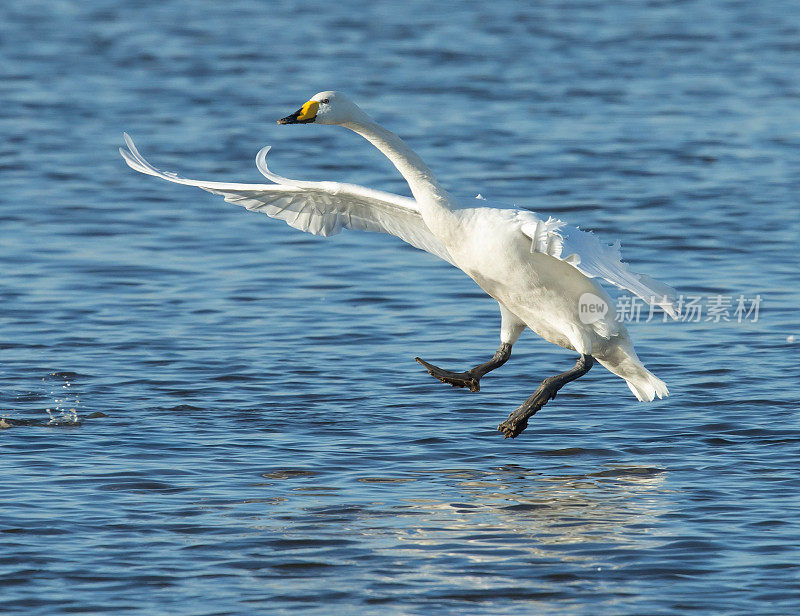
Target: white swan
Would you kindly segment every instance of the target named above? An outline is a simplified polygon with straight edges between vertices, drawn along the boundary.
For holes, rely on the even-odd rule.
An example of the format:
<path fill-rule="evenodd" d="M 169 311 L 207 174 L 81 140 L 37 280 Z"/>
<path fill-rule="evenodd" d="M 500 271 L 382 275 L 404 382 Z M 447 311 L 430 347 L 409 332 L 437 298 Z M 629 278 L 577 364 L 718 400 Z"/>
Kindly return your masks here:
<path fill-rule="evenodd" d="M 272 184 L 247 184 L 189 180 L 154 168 L 142 156 L 126 133 L 127 149 L 119 149 L 130 168 L 171 182 L 195 186 L 224 197 L 229 202 L 283 220 L 295 228 L 327 237 L 345 228 L 389 233 L 460 268 L 499 304 L 501 315 L 501 345 L 490 361 L 463 372 L 451 372 L 416 358 L 437 380 L 478 391 L 480 377 L 508 361 L 512 346 L 527 326 L 546 340 L 581 354 L 573 369 L 545 380 L 536 391 L 497 428 L 508 437 L 515 437 L 524 430 L 530 417 L 551 399 L 562 386 L 589 371 L 595 359 L 613 373 L 625 379 L 632 393 L 643 402 L 669 395 L 665 383 L 648 371 L 637 357 L 625 327 L 617 320 L 612 300 L 593 278 L 600 278 L 629 291 L 675 317 L 673 289 L 648 277 L 629 271 L 620 259 L 619 244 L 604 246 L 595 237 L 552 218 L 545 220 L 528 210 L 459 205 L 446 192 L 423 161 L 397 136 L 378 125 L 347 97 L 333 90 L 316 94 L 295 113 L 280 120 L 279 124 L 315 123 L 345 126 L 367 139 L 391 160 L 410 186 L 414 199 L 349 184 L 290 180 L 270 172 L 266 164 L 267 146 L 258 153 L 255 165 Z M 594 305 L 595 312 L 585 313 L 588 305 Z"/>

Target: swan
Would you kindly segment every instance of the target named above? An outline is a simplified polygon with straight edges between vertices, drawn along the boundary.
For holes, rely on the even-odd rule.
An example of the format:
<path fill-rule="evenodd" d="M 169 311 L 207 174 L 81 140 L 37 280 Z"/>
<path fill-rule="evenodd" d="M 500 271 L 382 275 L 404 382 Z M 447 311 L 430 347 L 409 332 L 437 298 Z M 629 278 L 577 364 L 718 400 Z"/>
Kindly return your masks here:
<path fill-rule="evenodd" d="M 547 341 L 579 354 L 574 368 L 546 379 L 497 429 L 507 438 L 515 438 L 527 427 L 529 418 L 550 401 L 563 386 L 587 373 L 596 361 L 623 380 L 638 400 L 647 401 L 668 396 L 667 385 L 644 367 L 623 324 L 618 320 L 612 299 L 596 280 L 601 279 L 632 293 L 676 319 L 674 289 L 630 269 L 621 260 L 619 241 L 610 246 L 601 244 L 595 236 L 551 217 L 545 218 L 525 209 L 488 207 L 483 204 L 459 204 L 447 192 L 421 158 L 398 137 L 375 122 L 343 93 L 327 90 L 312 97 L 294 113 L 279 120 L 278 124 L 319 124 L 344 126 L 365 138 L 388 157 L 407 182 L 414 199 L 356 185 L 327 181 L 298 181 L 279 176 L 268 169 L 265 159 L 270 148 L 265 146 L 256 156 L 256 167 L 271 183 L 255 184 L 191 180 L 157 169 L 144 159 L 127 133 L 124 137 L 127 147 L 119 151 L 131 169 L 172 182 L 197 187 L 223 197 L 228 202 L 284 221 L 292 227 L 325 237 L 347 229 L 389 233 L 458 267 L 498 303 L 501 317 L 499 348 L 488 361 L 465 371 L 446 370 L 422 359 L 415 358 L 433 377 L 447 384 L 478 392 L 481 377 L 508 361 L 513 346 L 526 326 Z"/>

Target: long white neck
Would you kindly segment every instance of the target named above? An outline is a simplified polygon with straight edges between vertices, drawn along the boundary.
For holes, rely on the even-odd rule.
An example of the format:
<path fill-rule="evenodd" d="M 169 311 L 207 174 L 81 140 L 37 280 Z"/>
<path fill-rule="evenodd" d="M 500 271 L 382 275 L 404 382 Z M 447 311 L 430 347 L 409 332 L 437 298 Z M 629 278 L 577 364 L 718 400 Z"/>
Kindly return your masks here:
<path fill-rule="evenodd" d="M 416 201 L 419 205 L 424 221 L 433 234 L 445 241 L 455 229 L 455 218 L 450 207 L 452 200 L 431 171 L 418 155 L 396 135 L 370 120 L 366 119 L 341 124 L 368 140 L 390 160 L 406 180 Z"/>

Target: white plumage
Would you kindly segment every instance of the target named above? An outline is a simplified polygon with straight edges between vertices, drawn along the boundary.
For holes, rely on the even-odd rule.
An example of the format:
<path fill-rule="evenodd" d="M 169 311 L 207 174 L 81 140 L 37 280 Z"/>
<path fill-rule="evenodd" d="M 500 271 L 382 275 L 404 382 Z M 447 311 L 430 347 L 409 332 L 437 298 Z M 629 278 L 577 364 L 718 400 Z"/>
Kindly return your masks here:
<path fill-rule="evenodd" d="M 552 218 L 545 219 L 528 210 L 455 203 L 420 158 L 397 137 L 376 124 L 343 94 L 322 91 L 282 123 L 312 122 L 345 126 L 369 140 L 389 158 L 408 181 L 414 199 L 350 184 L 291 180 L 271 172 L 266 165 L 267 146 L 256 157 L 256 167 L 272 183 L 252 184 L 189 180 L 172 173 L 160 171 L 145 160 L 126 133 L 125 138 L 128 149 L 119 149 L 130 168 L 168 181 L 197 187 L 223 197 L 227 202 L 283 220 L 292 227 L 325 237 L 349 229 L 389 233 L 462 269 L 499 302 L 502 317 L 501 342 L 512 345 L 527 326 L 552 343 L 592 356 L 611 371 L 625 379 L 639 401 L 668 395 L 666 385 L 644 368 L 636 355 L 624 326 L 616 320 L 612 300 L 594 279 L 602 279 L 633 294 L 675 316 L 673 289 L 646 276 L 631 271 L 621 260 L 619 243 L 604 245 L 593 235 Z M 588 324 L 579 317 L 579 298 L 588 292 L 608 304 L 608 313 Z"/>
<path fill-rule="evenodd" d="M 336 235 L 344 229 L 381 232 L 394 235 L 415 247 L 435 255 L 450 263 L 451 259 L 442 243 L 434 237 L 424 223 L 415 200 L 405 197 L 356 185 L 334 182 L 315 182 L 290 180 L 269 171 L 265 160 L 271 146 L 264 147 L 256 157 L 257 168 L 273 184 L 249 184 L 191 180 L 155 168 L 141 155 L 130 137 L 124 134 L 128 150 L 119 149 L 128 166 L 138 171 L 172 182 L 196 187 L 224 197 L 225 201 L 284 221 L 294 228 L 320 236 Z"/>

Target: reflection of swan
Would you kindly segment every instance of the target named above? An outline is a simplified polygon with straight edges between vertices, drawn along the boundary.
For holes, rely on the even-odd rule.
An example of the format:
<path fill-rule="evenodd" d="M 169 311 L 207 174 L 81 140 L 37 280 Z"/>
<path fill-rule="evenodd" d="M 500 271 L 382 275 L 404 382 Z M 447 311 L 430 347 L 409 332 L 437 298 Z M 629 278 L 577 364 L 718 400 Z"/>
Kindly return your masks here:
<path fill-rule="evenodd" d="M 319 93 L 279 124 L 317 123 L 341 125 L 363 136 L 385 154 L 407 180 L 414 199 L 356 186 L 332 182 L 306 182 L 286 179 L 269 171 L 265 161 L 267 147 L 257 155 L 257 167 L 273 184 L 243 184 L 188 180 L 152 167 L 139 153 L 126 134 L 127 150 L 120 150 L 128 165 L 138 171 L 177 183 L 195 186 L 225 197 L 226 201 L 278 218 L 299 229 L 321 235 L 332 235 L 346 228 L 390 233 L 459 267 L 499 303 L 501 314 L 501 345 L 491 360 L 464 372 L 451 372 L 416 358 L 437 380 L 478 391 L 480 377 L 506 362 L 519 335 L 527 326 L 548 341 L 581 354 L 575 368 L 545 380 L 533 395 L 498 427 L 508 437 L 515 437 L 525 429 L 528 420 L 567 383 L 587 373 L 596 360 L 622 378 L 640 401 L 668 395 L 666 385 L 643 367 L 623 325 L 616 320 L 610 296 L 591 278 L 602 278 L 673 314 L 672 289 L 643 275 L 633 273 L 620 261 L 619 246 L 603 246 L 595 237 L 551 218 L 544 220 L 527 210 L 458 206 L 419 157 L 396 136 L 378 125 L 345 96 L 332 91 Z M 582 312 L 589 305 L 596 311 Z"/>
<path fill-rule="evenodd" d="M 669 511 L 660 502 L 665 490 L 665 469 L 653 467 L 615 466 L 599 472 L 550 476 L 515 465 L 492 469 L 442 469 L 416 473 L 421 483 L 434 481 L 447 484 L 448 501 L 437 498 L 402 498 L 396 508 L 407 523 L 383 531 L 396 537 L 395 553 L 419 557 L 420 553 L 451 554 L 474 562 L 499 563 L 523 559 L 527 562 L 545 561 L 554 563 L 613 561 L 613 550 L 624 548 L 642 549 L 660 540 L 656 534 L 648 530 L 659 526 L 661 516 Z M 601 557 L 597 545 L 603 545 Z"/>

